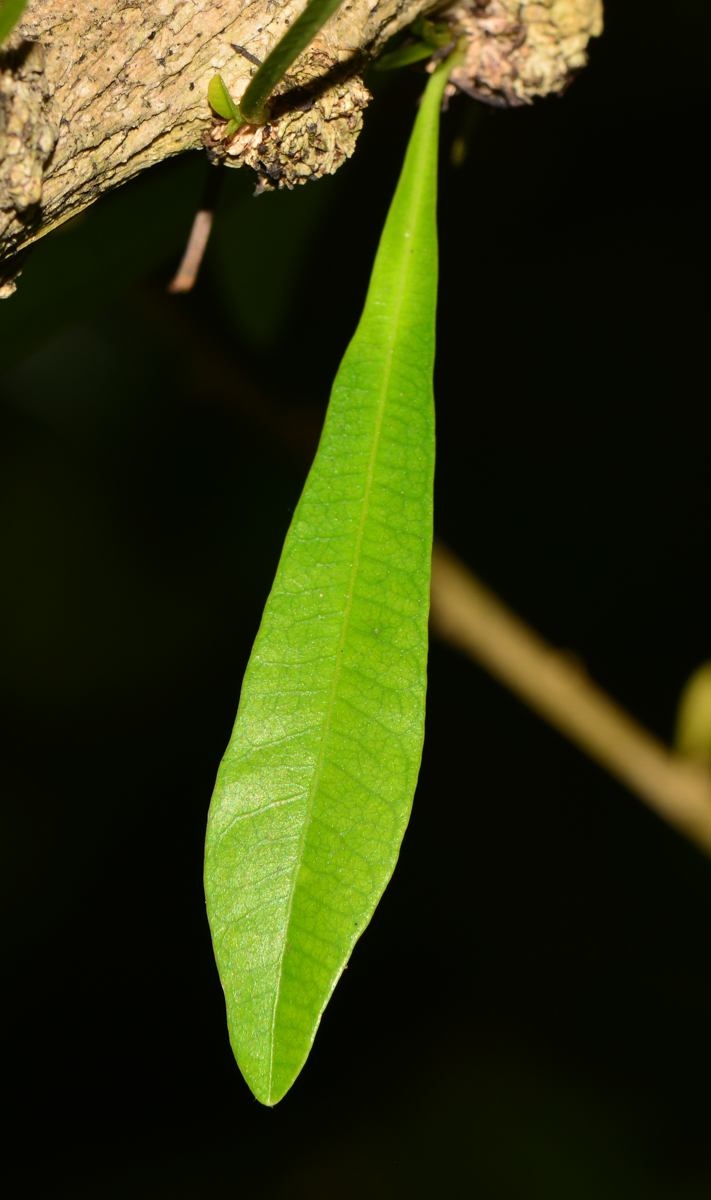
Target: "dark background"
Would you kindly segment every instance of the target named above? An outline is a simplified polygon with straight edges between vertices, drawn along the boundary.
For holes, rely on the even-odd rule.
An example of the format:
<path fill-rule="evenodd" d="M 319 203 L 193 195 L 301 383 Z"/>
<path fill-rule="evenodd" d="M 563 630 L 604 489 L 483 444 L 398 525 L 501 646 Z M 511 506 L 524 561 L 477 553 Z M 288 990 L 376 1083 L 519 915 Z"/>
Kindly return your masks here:
<path fill-rule="evenodd" d="M 700 1200 L 711 1192 L 711 863 L 454 650 L 432 644 L 426 749 L 413 815 L 396 875 L 327 1011 L 310 1060 L 289 1096 L 272 1112 L 254 1102 L 232 1059 L 200 890 L 202 842 L 212 783 L 236 710 L 240 680 L 337 364 L 358 318 L 380 227 L 397 177 L 423 76 L 412 70 L 379 87 L 356 156 L 332 180 L 253 201 L 246 172 L 229 173 L 205 270 L 192 297 L 165 296 L 208 170 L 197 152 L 165 164 L 110 196 L 34 249 L 14 297 L 1 306 L 0 484 L 3 953 L 11 1194 L 123 1200 L 259 1196 L 269 1200 L 425 1200 Z M 701 361 L 706 278 L 705 67 L 711 30 L 705 1 L 608 0 L 606 32 L 568 94 L 520 112 L 478 111 L 466 165 L 451 167 L 450 144 L 470 118 L 470 101 L 455 99 L 442 125 L 436 525 L 440 537 L 548 639 L 581 655 L 592 675 L 661 737 L 671 737 L 676 701 L 687 675 L 711 654 L 708 516 L 711 486 L 707 376 Z"/>

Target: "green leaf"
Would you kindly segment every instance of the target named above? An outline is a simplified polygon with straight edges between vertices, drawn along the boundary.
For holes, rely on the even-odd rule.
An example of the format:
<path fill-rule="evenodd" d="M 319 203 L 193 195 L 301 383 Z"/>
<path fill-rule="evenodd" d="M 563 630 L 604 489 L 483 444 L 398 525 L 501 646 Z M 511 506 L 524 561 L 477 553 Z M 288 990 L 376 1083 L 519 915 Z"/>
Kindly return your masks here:
<path fill-rule="evenodd" d="M 319 448 L 290 528 L 246 674 L 235 728 L 219 772 L 209 818 L 206 852 L 206 892 L 215 953 L 226 997 L 230 1037 L 239 1066 L 258 1100 L 274 1105 L 290 1087 L 305 1062 L 325 1006 L 394 869 L 409 816 L 421 758 L 424 725 L 434 457 L 433 372 L 437 267 L 436 180 L 439 107 L 451 62 L 436 70 L 425 92 L 378 251 L 362 318 L 336 378 Z"/>
<path fill-rule="evenodd" d="M 211 107 L 217 115 L 225 119 L 236 123 L 235 128 L 242 124 L 244 120 L 238 107 L 234 102 L 220 74 L 213 77 L 208 87 L 207 98 Z"/>
<path fill-rule="evenodd" d="M 431 57 L 433 50 L 431 46 L 421 41 L 418 41 L 383 55 L 376 60 L 373 69 L 380 72 L 398 69 L 415 63 Z"/>
<path fill-rule="evenodd" d="M 445 46 L 452 41 L 452 30 L 446 21 L 432 21 L 420 16 L 412 24 L 410 28 L 414 35 L 421 38 L 434 50 Z"/>
<path fill-rule="evenodd" d="M 0 0 L 0 44 L 6 39 L 13 30 L 19 21 L 26 7 L 28 0 Z"/>
<path fill-rule="evenodd" d="M 410 27 L 410 33 L 421 39 L 399 47 L 393 51 L 382 55 L 375 61 L 374 70 L 381 72 L 397 69 L 431 57 L 436 50 L 441 50 L 453 41 L 452 30 L 448 23 L 441 21 L 435 22 L 419 17 Z"/>
<path fill-rule="evenodd" d="M 251 123 L 262 124 L 268 120 L 267 100 L 288 69 L 298 56 L 310 43 L 324 24 L 341 4 L 342 0 L 309 0 L 304 10 L 289 28 L 254 75 L 241 100 L 241 110 L 245 119 Z"/>
<path fill-rule="evenodd" d="M 686 683 L 678 706 L 675 740 L 675 749 L 680 756 L 697 760 L 711 766 L 711 662 L 707 662 L 697 669 Z"/>

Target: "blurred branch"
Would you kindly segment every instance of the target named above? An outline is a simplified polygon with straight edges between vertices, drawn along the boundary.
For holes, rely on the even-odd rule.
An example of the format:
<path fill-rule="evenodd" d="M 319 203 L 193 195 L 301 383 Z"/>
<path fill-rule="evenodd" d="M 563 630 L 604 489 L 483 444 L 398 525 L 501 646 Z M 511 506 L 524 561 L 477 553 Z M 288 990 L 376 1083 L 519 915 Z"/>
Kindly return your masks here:
<path fill-rule="evenodd" d="M 195 217 L 184 254 L 174 277 L 168 285 L 168 292 L 173 293 L 187 293 L 194 287 L 206 249 L 213 223 L 215 207 L 223 184 L 224 168 L 218 163 L 208 174 L 201 205 Z"/>
<path fill-rule="evenodd" d="M 587 677 L 571 655 L 552 648 L 502 603 L 442 544 L 436 541 L 433 549 L 430 622 L 432 632 L 477 662 L 576 745 L 617 778 L 668 823 L 711 855 L 711 772 L 698 763 L 677 757 Z M 319 415 L 303 405 L 281 402 L 249 381 L 233 354 L 208 330 L 199 328 L 184 300 L 172 301 L 163 293 L 146 289 L 137 296 L 143 315 L 175 339 L 190 364 L 198 392 L 206 401 L 230 408 L 307 469 L 315 451 L 320 431 Z"/>
<path fill-rule="evenodd" d="M 430 623 L 434 632 L 483 666 L 550 723 L 615 776 L 674 827 L 711 855 L 711 773 L 699 764 L 675 756 L 594 684 L 569 656 L 550 647 L 471 574 L 466 567 L 441 544 L 434 545 Z"/>
<path fill-rule="evenodd" d="M 132 294 L 142 319 L 149 321 L 173 345 L 190 376 L 191 385 L 200 401 L 232 412 L 264 437 L 271 447 L 277 446 L 288 460 L 296 461 L 307 472 L 314 455 L 320 433 L 323 413 L 316 407 L 284 402 L 255 383 L 237 358 L 208 326 L 201 325 L 193 315 L 188 298 L 170 296 L 157 287 L 143 286 Z"/>
<path fill-rule="evenodd" d="M 214 210 L 202 208 L 196 213 L 184 254 L 175 276 L 166 289 L 171 293 L 185 293 L 191 291 L 195 284 L 207 245 L 213 222 Z"/>

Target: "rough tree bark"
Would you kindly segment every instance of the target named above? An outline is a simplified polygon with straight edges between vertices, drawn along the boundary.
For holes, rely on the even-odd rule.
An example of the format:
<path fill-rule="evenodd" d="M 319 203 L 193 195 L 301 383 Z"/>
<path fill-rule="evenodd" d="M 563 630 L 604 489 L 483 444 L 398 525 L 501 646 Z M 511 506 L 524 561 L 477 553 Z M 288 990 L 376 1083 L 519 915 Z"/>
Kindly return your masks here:
<path fill-rule="evenodd" d="M 238 100 L 255 68 L 231 48 L 235 42 L 262 60 L 304 6 L 300 0 L 31 0 L 22 23 L 0 51 L 0 295 L 9 295 L 26 247 L 83 209 L 105 192 L 167 157 L 203 144 L 235 167 L 246 163 L 258 173 L 261 187 L 292 186 L 334 171 L 353 151 L 369 95 L 360 75 L 388 38 L 408 25 L 422 11 L 442 6 L 427 0 L 346 0 L 281 84 L 273 121 L 265 127 L 244 127 L 225 141 L 224 124 L 211 115 L 205 96 L 210 78 L 218 70 Z M 465 31 L 471 43 L 466 63 L 455 77 L 458 86 L 486 102 L 503 105 L 529 104 L 534 96 L 562 90 L 585 61 L 587 41 L 602 30 L 601 0 L 456 0 L 444 9 L 454 28 Z"/>

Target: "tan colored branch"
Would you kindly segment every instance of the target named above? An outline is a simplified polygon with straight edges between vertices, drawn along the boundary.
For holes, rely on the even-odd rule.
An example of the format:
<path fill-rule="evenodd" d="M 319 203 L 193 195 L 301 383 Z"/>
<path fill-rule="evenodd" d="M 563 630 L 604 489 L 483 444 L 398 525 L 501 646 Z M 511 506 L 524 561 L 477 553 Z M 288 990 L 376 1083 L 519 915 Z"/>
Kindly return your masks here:
<path fill-rule="evenodd" d="M 0 295 L 10 295 L 23 249 L 111 189 L 171 155 L 203 146 L 232 166 L 248 165 L 258 173 L 260 189 L 294 185 L 335 171 L 353 152 L 369 95 L 359 74 L 390 36 L 409 25 L 421 11 L 437 6 L 434 0 L 346 0 L 279 85 L 273 119 L 263 127 L 245 126 L 226 139 L 226 124 L 212 117 L 207 101 L 208 82 L 219 71 L 237 101 L 255 69 L 232 45 L 246 47 L 257 59 L 264 59 L 305 4 L 299 0 L 30 0 L 21 25 L 0 50 Z M 455 0 L 449 18 L 472 39 L 467 64 L 458 75 L 458 86 L 491 104 L 521 104 L 552 91 L 561 91 L 586 60 L 587 39 L 601 31 L 601 0 Z"/>
<path fill-rule="evenodd" d="M 243 94 L 254 67 L 231 47 L 236 42 L 263 59 L 304 5 L 302 0 L 150 0 L 31 0 L 20 27 L 0 53 L 0 161 L 0 224 L 1 250 L 6 258 L 93 202 L 101 193 L 174 154 L 203 145 L 203 138 L 218 129 L 206 100 L 209 79 L 219 70 L 236 98 Z M 367 96 L 357 72 L 386 38 L 414 19 L 426 0 L 351 0 L 335 14 L 295 65 L 285 87 L 324 81 L 309 115 L 292 105 L 270 129 L 270 146 L 249 160 L 255 168 L 266 162 L 265 178 L 290 184 L 334 168 L 352 152 Z"/>
<path fill-rule="evenodd" d="M 711 855 L 711 773 L 699 764 L 676 757 L 595 685 L 566 654 L 554 650 L 512 613 L 443 546 L 435 545 L 433 560 L 431 624 L 434 632 L 478 662 L 549 722 L 614 775 L 663 818 Z"/>

